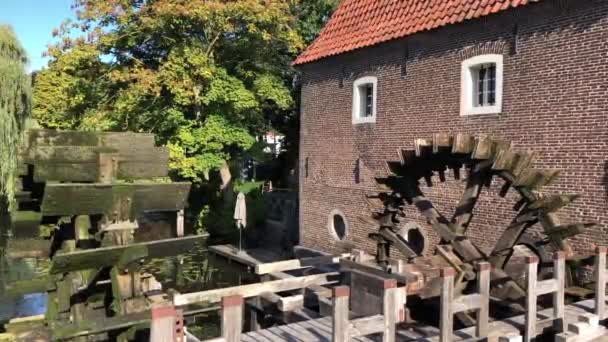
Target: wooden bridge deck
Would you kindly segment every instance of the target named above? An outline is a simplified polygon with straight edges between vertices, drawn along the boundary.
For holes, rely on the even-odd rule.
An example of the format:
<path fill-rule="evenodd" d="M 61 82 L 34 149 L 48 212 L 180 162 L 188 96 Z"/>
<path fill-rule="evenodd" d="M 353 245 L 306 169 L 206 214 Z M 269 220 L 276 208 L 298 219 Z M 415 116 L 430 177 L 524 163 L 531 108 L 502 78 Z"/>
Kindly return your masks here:
<path fill-rule="evenodd" d="M 321 318 L 295 323 L 247 333 L 241 336 L 241 341 L 248 342 L 288 341 L 299 342 L 319 341 L 332 342 L 332 326 L 331 317 L 325 317 Z M 351 340 L 361 342 L 367 342 L 376 341 L 376 339 L 364 337 L 358 337 Z"/>
<path fill-rule="evenodd" d="M 332 327 L 331 316 L 285 325 L 243 334 L 241 338 L 242 342 L 262 342 L 277 341 L 310 342 L 316 341 L 323 342 L 331 342 Z M 439 329 L 429 326 L 422 325 L 403 327 L 397 331 L 397 341 L 420 342 L 434 342 L 439 341 Z M 505 320 L 490 322 L 489 342 L 498 341 L 499 337 L 514 333 L 519 333 L 524 329 L 525 319 L 523 315 L 513 317 Z M 580 314 L 593 312 L 593 300 L 586 300 L 566 306 L 566 324 L 575 322 Z M 455 332 L 453 342 L 460 341 L 474 340 L 475 327 L 463 329 Z M 538 326 L 539 333 L 553 323 L 549 319 L 553 309 L 539 311 L 538 316 L 539 321 Z M 381 335 L 372 335 L 367 337 L 352 338 L 353 341 L 382 341 Z M 603 336 L 595 336 L 594 342 L 608 342 L 608 332 Z"/>

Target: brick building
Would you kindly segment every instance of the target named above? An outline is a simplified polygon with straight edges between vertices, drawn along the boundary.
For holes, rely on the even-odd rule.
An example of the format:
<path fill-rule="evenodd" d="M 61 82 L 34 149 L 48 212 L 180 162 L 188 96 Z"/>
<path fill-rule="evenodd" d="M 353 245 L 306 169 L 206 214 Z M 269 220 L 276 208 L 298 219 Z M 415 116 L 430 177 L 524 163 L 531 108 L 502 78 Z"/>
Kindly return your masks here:
<path fill-rule="evenodd" d="M 373 253 L 376 244 L 367 237 L 375 228 L 357 217 L 370 215 L 364 196 L 376 188 L 375 177 L 384 171 L 384 161 L 397 159 L 397 148 L 412 148 L 414 139 L 443 132 L 485 134 L 511 141 L 515 149 L 539 152 L 533 166 L 562 171 L 558 182 L 542 189 L 546 193 L 581 193 L 581 198 L 559 212 L 564 222 L 597 222 L 597 226 L 569 240 L 578 252 L 587 252 L 596 244 L 608 245 L 608 1 L 598 0 L 427 0 L 344 0 L 317 39 L 294 63 L 302 72 L 301 142 L 300 147 L 300 245 L 329 252 L 336 252 L 353 245 Z M 504 199 L 497 194 L 502 184 L 496 179 L 490 187 L 483 190 L 467 235 L 484 249 L 491 249 L 514 216 L 513 205 L 519 198 L 511 191 Z M 448 181 L 423 189 L 442 213 L 451 213 L 463 194 L 464 182 L 448 177 Z M 407 209 L 405 227 L 416 233 L 421 250 L 430 254 L 438 238 L 416 209 Z M 541 229 L 535 225 L 529 234 Z"/>

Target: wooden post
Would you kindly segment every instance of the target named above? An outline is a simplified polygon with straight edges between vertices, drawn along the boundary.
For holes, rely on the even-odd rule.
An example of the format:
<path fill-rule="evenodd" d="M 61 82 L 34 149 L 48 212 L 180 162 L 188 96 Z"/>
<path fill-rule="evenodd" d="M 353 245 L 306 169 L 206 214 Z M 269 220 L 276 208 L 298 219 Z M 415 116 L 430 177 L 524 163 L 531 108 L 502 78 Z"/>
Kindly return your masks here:
<path fill-rule="evenodd" d="M 452 303 L 454 295 L 454 280 L 455 272 L 453 268 L 444 268 L 440 270 L 440 274 L 442 287 L 441 287 L 440 310 L 440 342 L 451 342 L 453 334 L 453 320 Z"/>
<path fill-rule="evenodd" d="M 477 285 L 478 291 L 481 297 L 480 307 L 477 311 L 477 318 L 476 333 L 478 338 L 483 338 L 488 336 L 489 330 L 488 328 L 489 324 L 489 311 L 490 289 L 490 278 L 491 264 L 487 262 L 480 262 L 477 266 L 478 270 Z"/>
<path fill-rule="evenodd" d="M 607 317 L 606 312 L 606 285 L 608 281 L 606 267 L 606 263 L 607 247 L 598 247 L 596 250 L 595 273 L 596 287 L 595 308 L 596 314 L 600 320 L 604 320 Z"/>
<path fill-rule="evenodd" d="M 554 319 L 554 328 L 556 332 L 560 333 L 564 331 L 565 309 L 565 252 L 559 251 L 554 254 L 554 278 L 557 283 L 557 288 L 555 292 L 553 292 Z"/>
<path fill-rule="evenodd" d="M 257 331 L 261 329 L 259 322 L 258 309 L 263 307 L 262 306 L 262 301 L 260 296 L 255 296 L 257 297 L 252 298 L 249 300 L 250 326 L 250 330 L 253 331 Z"/>
<path fill-rule="evenodd" d="M 526 266 L 526 291 L 527 289 L 526 302 L 525 325 L 524 341 L 529 342 L 535 338 L 536 334 L 537 301 L 536 286 L 537 288 L 537 272 L 539 259 L 535 256 L 528 256 L 525 258 Z"/>
<path fill-rule="evenodd" d="M 403 307 L 399 304 L 402 300 L 400 294 L 400 290 L 397 286 L 397 283 L 395 279 L 386 279 L 384 282 L 383 307 L 384 325 L 382 342 L 395 342 L 396 330 L 396 325 L 400 317 L 400 309 L 403 310 Z"/>
<path fill-rule="evenodd" d="M 349 331 L 349 306 L 350 288 L 346 286 L 341 286 L 333 288 L 333 302 L 332 325 L 332 342 L 347 342 L 350 340 Z"/>
<path fill-rule="evenodd" d="M 183 209 L 177 212 L 176 229 L 176 233 L 177 237 L 181 237 L 184 236 L 184 211 Z"/>
<path fill-rule="evenodd" d="M 222 336 L 225 342 L 240 342 L 242 329 L 243 317 L 243 296 L 238 295 L 223 297 L 222 300 Z"/>
<path fill-rule="evenodd" d="M 153 307 L 151 312 L 152 316 L 151 330 L 150 333 L 151 342 L 185 342 L 184 335 L 183 315 L 181 310 L 177 310 L 172 306 L 165 306 L 163 307 Z"/>

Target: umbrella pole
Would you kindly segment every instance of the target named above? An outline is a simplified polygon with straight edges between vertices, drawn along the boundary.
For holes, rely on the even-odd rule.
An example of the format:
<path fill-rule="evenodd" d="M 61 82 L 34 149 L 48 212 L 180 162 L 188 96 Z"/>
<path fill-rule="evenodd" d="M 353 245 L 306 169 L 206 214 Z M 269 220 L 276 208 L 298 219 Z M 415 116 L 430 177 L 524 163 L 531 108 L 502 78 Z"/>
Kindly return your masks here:
<path fill-rule="evenodd" d="M 242 228 L 239 224 L 238 229 L 239 227 L 239 251 L 242 251 Z"/>

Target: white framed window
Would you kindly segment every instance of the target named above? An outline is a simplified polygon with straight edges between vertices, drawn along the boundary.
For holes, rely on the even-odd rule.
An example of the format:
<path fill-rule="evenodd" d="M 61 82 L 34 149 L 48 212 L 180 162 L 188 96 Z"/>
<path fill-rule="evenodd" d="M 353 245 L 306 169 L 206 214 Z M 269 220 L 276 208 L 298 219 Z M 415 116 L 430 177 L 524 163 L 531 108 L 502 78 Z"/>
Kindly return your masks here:
<path fill-rule="evenodd" d="M 344 213 L 337 209 L 334 209 L 330 214 L 328 218 L 328 228 L 331 235 L 336 241 L 343 241 L 347 235 L 348 231 L 348 224 Z"/>
<path fill-rule="evenodd" d="M 469 58 L 462 63 L 461 76 L 461 116 L 502 113 L 503 77 L 503 56 L 496 54 L 489 54 Z"/>
<path fill-rule="evenodd" d="M 366 76 L 368 77 L 363 77 L 356 80 L 353 85 L 353 94 L 352 117 L 353 124 L 368 123 L 373 123 L 376 121 L 377 105 L 377 78 L 372 76 Z"/>

